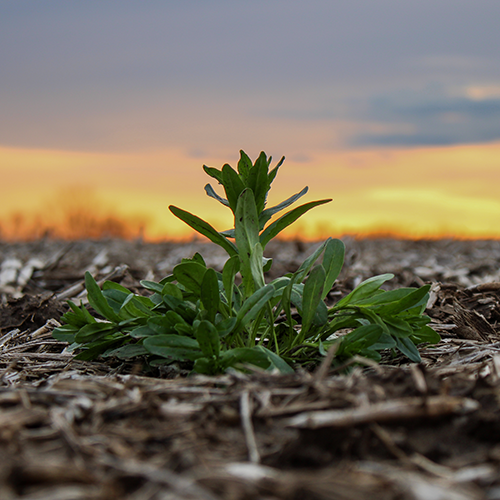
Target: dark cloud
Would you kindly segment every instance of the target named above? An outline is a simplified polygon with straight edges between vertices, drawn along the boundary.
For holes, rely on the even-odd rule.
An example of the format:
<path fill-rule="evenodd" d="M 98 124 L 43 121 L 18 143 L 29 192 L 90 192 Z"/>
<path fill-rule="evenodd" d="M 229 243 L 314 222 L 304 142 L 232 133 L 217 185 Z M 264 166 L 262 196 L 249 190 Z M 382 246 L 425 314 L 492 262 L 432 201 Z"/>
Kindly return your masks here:
<path fill-rule="evenodd" d="M 399 96 L 378 98 L 372 99 L 362 115 L 362 119 L 382 126 L 391 132 L 375 132 L 356 134 L 350 140 L 350 144 L 358 146 L 372 145 L 395 146 L 405 146 L 428 145 L 428 146 L 486 142 L 500 140 L 500 98 L 490 98 L 478 100 L 463 96 L 448 96 L 442 91 L 438 97 L 423 91 L 419 93 L 405 93 L 406 98 Z"/>

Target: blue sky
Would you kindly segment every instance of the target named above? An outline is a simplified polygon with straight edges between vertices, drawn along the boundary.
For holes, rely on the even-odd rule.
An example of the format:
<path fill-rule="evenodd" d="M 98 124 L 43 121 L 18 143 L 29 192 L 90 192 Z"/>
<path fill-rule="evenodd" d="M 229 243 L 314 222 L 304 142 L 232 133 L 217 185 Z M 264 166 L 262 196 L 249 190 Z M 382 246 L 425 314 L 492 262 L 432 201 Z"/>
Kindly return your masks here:
<path fill-rule="evenodd" d="M 198 153 L 225 142 L 236 142 L 244 133 L 259 139 L 258 121 L 286 121 L 295 133 L 312 123 L 321 123 L 332 130 L 324 136 L 322 147 L 381 145 L 448 144 L 497 140 L 500 136 L 500 2 L 492 0 L 391 1 L 387 0 L 321 1 L 232 1 L 218 0 L 158 1 L 64 1 L 4 0 L 0 2 L 0 107 L 4 118 L 0 126 L 0 144 L 9 146 L 94 150 L 148 149 L 176 143 Z M 492 88 L 480 99 L 469 96 L 471 87 Z M 227 133 L 228 128 L 242 129 L 238 134 Z"/>

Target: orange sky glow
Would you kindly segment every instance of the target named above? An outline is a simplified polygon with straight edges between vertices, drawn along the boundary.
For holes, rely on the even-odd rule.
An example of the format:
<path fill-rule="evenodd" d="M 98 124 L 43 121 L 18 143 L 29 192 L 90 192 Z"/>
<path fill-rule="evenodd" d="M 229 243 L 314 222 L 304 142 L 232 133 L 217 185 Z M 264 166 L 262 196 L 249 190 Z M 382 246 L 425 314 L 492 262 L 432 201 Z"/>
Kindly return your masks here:
<path fill-rule="evenodd" d="M 450 146 L 326 151 L 320 150 L 305 162 L 286 160 L 273 186 L 268 203 L 272 206 L 309 185 L 309 192 L 300 202 L 333 197 L 333 202 L 312 210 L 291 226 L 284 236 L 313 239 L 350 234 L 358 235 L 389 234 L 411 238 L 499 238 L 500 204 L 500 143 Z M 120 236 L 132 238 L 141 236 L 150 241 L 190 238 L 193 232 L 169 213 L 168 206 L 173 204 L 201 216 L 220 231 L 233 225 L 229 210 L 206 196 L 203 187 L 210 180 L 201 168 L 204 163 L 220 168 L 226 161 L 235 167 L 238 157 L 237 150 L 231 158 L 192 158 L 181 150 L 167 149 L 154 152 L 110 153 L 94 153 L 0 147 L 1 200 L 0 215 L 1 238 L 9 240 L 38 238 L 45 234 L 66 238 Z M 277 159 L 287 151 L 266 151 Z M 250 157 L 255 158 L 259 151 L 249 151 Z"/>

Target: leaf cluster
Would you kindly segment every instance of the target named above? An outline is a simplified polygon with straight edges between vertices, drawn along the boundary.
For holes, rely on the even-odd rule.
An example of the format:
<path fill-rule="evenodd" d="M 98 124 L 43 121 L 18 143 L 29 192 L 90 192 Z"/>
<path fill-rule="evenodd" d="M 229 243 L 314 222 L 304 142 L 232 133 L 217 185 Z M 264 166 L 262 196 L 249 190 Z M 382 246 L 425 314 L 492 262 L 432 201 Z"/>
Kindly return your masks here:
<path fill-rule="evenodd" d="M 226 250 L 228 257 L 221 273 L 208 267 L 200 254 L 184 259 L 161 282 L 141 281 L 142 286 L 150 292 L 149 296 L 139 295 L 116 283 L 108 281 L 100 288 L 90 273 L 86 273 L 85 280 L 89 303 L 96 314 L 92 315 L 84 306 L 69 302 L 70 309 L 63 317 L 63 325 L 54 330 L 53 337 L 71 343 L 71 348 L 78 351 L 76 359 L 89 360 L 101 356 L 114 356 L 125 359 L 143 356 L 152 366 L 164 363 L 186 362 L 198 373 L 214 374 L 224 372 L 230 368 L 243 370 L 250 365 L 263 369 L 290 373 L 297 364 L 316 363 L 332 344 L 337 344 L 336 363 L 358 354 L 378 361 L 383 349 L 397 349 L 417 363 L 420 359 L 416 344 L 438 342 L 440 336 L 427 326 L 429 319 L 424 314 L 429 292 L 429 286 L 383 291 L 381 286 L 394 276 L 387 274 L 368 279 L 329 309 L 325 301 L 343 266 L 345 249 L 341 240 L 328 238 L 302 264 L 297 271 L 266 283 L 265 274 L 271 268 L 272 260 L 264 258 L 263 253 L 268 242 L 309 210 L 331 200 L 318 200 L 298 206 L 271 222 L 273 216 L 291 206 L 307 192 L 307 187 L 275 206 L 266 209 L 268 193 L 284 158 L 270 170 L 271 159 L 262 152 L 254 164 L 242 150 L 237 170 L 226 164 L 221 170 L 204 166 L 205 172 L 223 186 L 225 197 L 218 195 L 210 184 L 205 185 L 206 194 L 230 209 L 234 216 L 234 228 L 219 232 L 203 219 L 172 205 L 172 213 L 203 235 Z"/>

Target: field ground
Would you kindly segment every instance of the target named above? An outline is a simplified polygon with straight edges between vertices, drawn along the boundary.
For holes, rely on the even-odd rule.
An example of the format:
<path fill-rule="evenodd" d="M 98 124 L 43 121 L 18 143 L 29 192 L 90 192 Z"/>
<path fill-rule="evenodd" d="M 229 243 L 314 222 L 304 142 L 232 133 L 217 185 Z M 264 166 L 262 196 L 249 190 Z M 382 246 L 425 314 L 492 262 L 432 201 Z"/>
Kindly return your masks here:
<path fill-rule="evenodd" d="M 416 365 L 387 353 L 380 365 L 357 366 L 347 376 L 330 371 L 327 366 L 286 376 L 259 372 L 208 377 L 187 377 L 181 366 L 155 373 L 142 373 L 140 365 L 113 360 L 94 362 L 73 361 L 64 344 L 50 337 L 68 298 L 83 298 L 83 273 L 88 269 L 100 279 L 113 279 L 139 291 L 140 279 L 161 279 L 183 258 L 200 251 L 208 264 L 220 269 L 226 257 L 217 247 L 199 242 L 152 244 L 114 240 L 69 242 L 42 240 L 30 243 L 0 244 L 0 499 L 5 500 L 167 500 L 243 499 L 332 500 L 387 499 L 430 500 L 500 499 L 500 241 L 418 241 L 345 239 L 347 251 L 344 269 L 328 298 L 334 302 L 367 277 L 387 272 L 396 274 L 389 286 L 416 286 L 433 283 L 427 313 L 443 340 L 436 346 L 421 347 L 422 364 Z M 296 269 L 315 244 L 298 242 L 277 242 L 268 246 L 275 276 Z"/>

